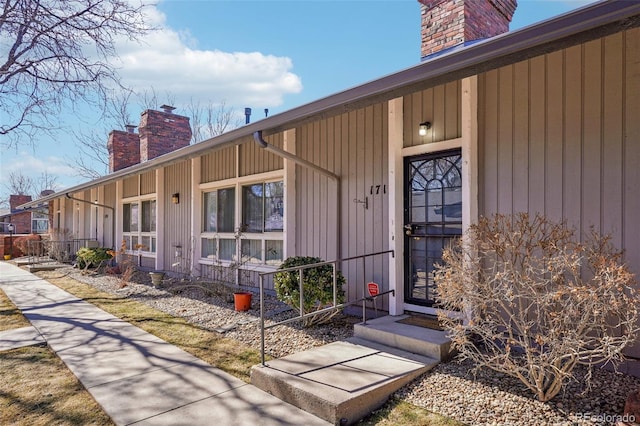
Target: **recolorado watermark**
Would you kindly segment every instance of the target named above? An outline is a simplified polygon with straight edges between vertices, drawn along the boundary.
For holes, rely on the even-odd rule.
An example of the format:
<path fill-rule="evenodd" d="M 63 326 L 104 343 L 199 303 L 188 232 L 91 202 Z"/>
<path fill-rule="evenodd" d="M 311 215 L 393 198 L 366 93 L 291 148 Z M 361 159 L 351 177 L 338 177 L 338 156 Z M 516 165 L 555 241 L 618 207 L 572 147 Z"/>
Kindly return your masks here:
<path fill-rule="evenodd" d="M 620 422 L 628 424 L 634 424 L 636 421 L 636 416 L 632 414 L 617 415 L 605 414 L 578 413 L 576 412 L 575 417 L 579 420 L 584 420 L 598 423 L 611 424 L 616 424 Z"/>

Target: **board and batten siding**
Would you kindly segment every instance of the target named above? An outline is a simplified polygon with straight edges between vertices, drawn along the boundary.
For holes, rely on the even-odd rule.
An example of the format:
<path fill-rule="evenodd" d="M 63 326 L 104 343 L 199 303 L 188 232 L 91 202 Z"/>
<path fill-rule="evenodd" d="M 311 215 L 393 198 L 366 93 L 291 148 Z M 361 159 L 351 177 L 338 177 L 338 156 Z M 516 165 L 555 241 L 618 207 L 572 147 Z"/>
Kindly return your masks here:
<path fill-rule="evenodd" d="M 188 262 L 194 251 L 193 244 L 197 242 L 191 238 L 191 220 L 192 216 L 190 198 L 191 200 L 191 163 L 189 159 L 164 168 L 164 204 L 157 207 L 164 209 L 164 222 L 157 224 L 157 233 L 164 232 L 164 246 L 158 248 L 158 255 L 164 255 L 164 270 L 182 273 L 190 273 Z M 179 194 L 180 203 L 176 204 L 172 203 L 172 196 L 175 192 Z M 181 246 L 182 259 L 176 257 L 176 246 Z"/>
<path fill-rule="evenodd" d="M 461 80 L 452 82 L 410 94 L 403 98 L 403 104 L 404 147 L 415 146 L 435 142 L 459 138 L 462 132 L 461 116 L 462 112 L 461 103 Z M 418 135 L 419 125 L 424 122 L 430 122 L 432 126 L 425 136 Z"/>
<path fill-rule="evenodd" d="M 283 169 L 283 158 L 267 151 L 259 146 L 255 143 L 253 137 L 249 138 L 243 138 L 244 143 L 239 146 L 239 176 L 246 176 Z M 263 137 L 271 145 L 282 149 L 284 137 L 282 133 Z"/>
<path fill-rule="evenodd" d="M 147 172 L 140 175 L 140 195 L 152 194 L 156 192 L 156 170 L 152 170 Z"/>
<path fill-rule="evenodd" d="M 228 179 L 236 177 L 236 168 L 237 164 L 236 155 L 237 150 L 236 146 L 231 146 L 211 152 L 205 155 L 201 156 L 201 172 L 200 183 L 205 183 Z"/>
<path fill-rule="evenodd" d="M 132 176 L 127 178 L 123 180 L 123 198 L 134 197 L 139 195 L 139 176 Z"/>
<path fill-rule="evenodd" d="M 625 260 L 636 275 L 640 275 L 640 118 L 640 29 L 636 28 L 488 72 L 479 76 L 479 210 L 482 215 L 519 213 L 542 214 L 553 220 L 565 219 L 582 235 L 586 235 L 592 225 L 600 233 L 611 234 L 614 246 L 625 251 Z M 629 354 L 640 357 L 640 345 L 636 345 Z"/>
<path fill-rule="evenodd" d="M 387 250 L 388 207 L 387 120 L 388 110 L 386 102 L 304 125 L 296 129 L 296 154 L 340 176 L 341 200 L 338 204 L 336 184 L 329 178 L 303 167 L 296 166 L 296 239 L 297 255 L 316 256 L 326 260 L 335 260 L 338 256 L 337 244 L 340 243 L 340 257 L 344 258 Z M 351 261 L 342 265 L 342 270 L 347 280 L 348 300 L 354 300 L 363 296 L 363 285 L 371 280 L 379 283 L 384 291 L 388 289 L 388 263 L 385 257 L 368 259 L 363 271 L 362 261 Z M 359 201 L 363 201 L 368 197 L 368 210 Z M 338 221 L 341 221 L 341 238 L 338 234 Z"/>
<path fill-rule="evenodd" d="M 104 246 L 119 249 L 121 243 L 114 241 L 114 231 L 113 226 L 114 220 L 114 216 L 117 212 L 116 186 L 115 182 L 107 184 L 103 188 L 103 205 L 112 206 L 114 210 L 103 208 L 101 210 L 104 216 L 103 223 L 103 231 Z"/>

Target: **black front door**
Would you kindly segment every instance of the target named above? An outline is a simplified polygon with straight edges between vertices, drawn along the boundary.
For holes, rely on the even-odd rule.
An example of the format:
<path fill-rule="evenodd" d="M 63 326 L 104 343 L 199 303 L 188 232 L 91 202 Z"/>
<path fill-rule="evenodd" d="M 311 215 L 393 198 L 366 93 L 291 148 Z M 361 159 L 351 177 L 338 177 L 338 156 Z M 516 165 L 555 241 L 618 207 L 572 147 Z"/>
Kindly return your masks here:
<path fill-rule="evenodd" d="M 441 263 L 443 248 L 447 247 L 452 239 L 459 238 L 462 231 L 462 180 L 461 171 L 462 163 L 461 150 L 456 150 L 434 153 L 406 158 L 404 167 L 405 175 L 405 302 L 425 306 L 433 306 L 435 302 L 435 285 L 432 274 L 435 264 Z"/>

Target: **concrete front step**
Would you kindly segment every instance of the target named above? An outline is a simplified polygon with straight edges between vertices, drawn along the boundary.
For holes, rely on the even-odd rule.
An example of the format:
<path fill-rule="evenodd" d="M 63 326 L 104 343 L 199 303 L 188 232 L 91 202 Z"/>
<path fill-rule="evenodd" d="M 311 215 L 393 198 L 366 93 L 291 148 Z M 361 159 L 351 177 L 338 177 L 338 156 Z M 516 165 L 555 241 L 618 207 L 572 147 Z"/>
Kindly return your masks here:
<path fill-rule="evenodd" d="M 353 424 L 384 404 L 390 395 L 404 385 L 435 366 L 438 362 L 431 358 L 409 353 L 355 337 L 346 341 L 336 342 L 268 362 L 266 366 L 260 365 L 254 366 L 251 371 L 251 383 L 261 389 L 287 402 L 336 425 L 348 425 Z"/>
<path fill-rule="evenodd" d="M 451 342 L 444 331 L 435 330 L 423 327 L 405 324 L 397 322 L 408 317 L 410 315 L 401 315 L 399 316 L 386 316 L 371 320 L 367 320 L 366 324 L 359 323 L 354 326 L 354 336 L 413 353 L 426 356 L 441 361 L 448 359 L 450 354 Z"/>

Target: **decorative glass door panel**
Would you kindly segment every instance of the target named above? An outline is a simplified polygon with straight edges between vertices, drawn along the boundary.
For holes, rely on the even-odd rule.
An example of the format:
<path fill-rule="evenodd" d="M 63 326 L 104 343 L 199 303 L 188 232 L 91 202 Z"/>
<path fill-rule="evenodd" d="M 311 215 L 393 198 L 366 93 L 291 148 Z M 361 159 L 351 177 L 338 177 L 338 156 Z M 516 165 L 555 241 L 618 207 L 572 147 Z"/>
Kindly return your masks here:
<path fill-rule="evenodd" d="M 405 159 L 405 302 L 425 306 L 433 306 L 435 302 L 435 284 L 433 278 L 434 265 L 442 262 L 442 250 L 450 244 L 452 239 L 459 238 L 462 232 L 462 182 L 461 169 L 462 165 L 461 150 L 433 153 Z"/>

